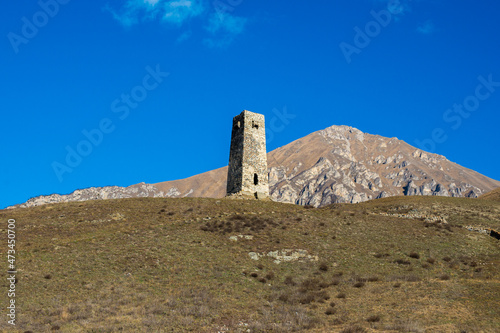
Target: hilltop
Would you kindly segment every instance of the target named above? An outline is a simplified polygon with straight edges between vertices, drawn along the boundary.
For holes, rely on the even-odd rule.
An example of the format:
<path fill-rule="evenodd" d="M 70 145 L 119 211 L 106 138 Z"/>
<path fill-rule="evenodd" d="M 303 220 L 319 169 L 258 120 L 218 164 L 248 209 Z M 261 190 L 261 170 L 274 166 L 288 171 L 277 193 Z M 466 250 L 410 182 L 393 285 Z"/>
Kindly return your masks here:
<path fill-rule="evenodd" d="M 483 199 L 421 197 L 394 197 L 354 204 L 339 204 L 316 208 L 273 202 L 221 199 L 183 198 L 143 198 L 74 202 L 0 211 L 1 220 L 16 219 L 18 239 L 18 331 L 107 332 L 123 331 L 160 332 L 289 332 L 298 331 L 325 332 L 494 332 L 500 330 L 500 242 L 479 231 L 485 228 L 500 229 L 500 204 Z M 6 320 L 0 323 L 0 329 L 6 329 Z M 3 298 L 0 305 L 5 308 L 7 298 Z"/>

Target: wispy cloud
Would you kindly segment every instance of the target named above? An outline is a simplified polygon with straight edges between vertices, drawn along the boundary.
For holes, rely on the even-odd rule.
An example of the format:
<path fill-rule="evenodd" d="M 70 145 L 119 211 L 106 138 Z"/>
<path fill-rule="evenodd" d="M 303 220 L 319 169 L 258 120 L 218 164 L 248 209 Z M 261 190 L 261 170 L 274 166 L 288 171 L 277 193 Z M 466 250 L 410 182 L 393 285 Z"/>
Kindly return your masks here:
<path fill-rule="evenodd" d="M 245 27 L 247 23 L 247 19 L 223 12 L 217 12 L 212 14 L 209 18 L 208 23 L 205 28 L 211 35 L 211 37 L 204 40 L 205 44 L 210 47 L 225 47 L 231 43 L 235 37 L 243 32 Z"/>
<path fill-rule="evenodd" d="M 431 34 L 435 31 L 435 27 L 432 21 L 428 20 L 418 26 L 416 30 L 418 32 L 424 34 Z"/>
<path fill-rule="evenodd" d="M 236 16 L 228 12 L 207 6 L 207 2 L 203 0 L 127 0 L 122 7 L 117 9 L 106 6 L 105 9 L 111 13 L 114 19 L 127 28 L 148 21 L 157 21 L 172 25 L 176 27 L 180 27 L 189 20 L 197 18 L 204 22 L 204 27 L 210 36 L 204 39 L 204 43 L 208 46 L 213 47 L 224 47 L 228 45 L 233 41 L 235 37 L 243 32 L 247 22 L 246 18 Z M 188 39 L 191 35 L 191 31 L 182 33 L 177 39 L 177 43 Z"/>
<path fill-rule="evenodd" d="M 402 16 L 412 11 L 411 2 L 414 0 L 373 0 L 373 3 L 377 6 L 384 6 L 389 12 L 397 17 Z"/>
<path fill-rule="evenodd" d="M 201 1 L 197 0 L 179 0 L 177 1 L 168 1 L 163 4 L 163 15 L 162 19 L 170 23 L 178 25 L 182 25 L 185 21 L 191 18 L 198 16 L 203 13 L 205 9 Z"/>
<path fill-rule="evenodd" d="M 118 22 L 127 27 L 137 24 L 143 21 L 149 21 L 159 18 L 163 21 L 177 25 L 181 25 L 188 19 L 201 15 L 205 9 L 201 0 L 171 0 L 167 1 L 163 0 L 127 0 L 123 6 L 117 10 L 107 6 L 105 9 L 109 11 Z"/>

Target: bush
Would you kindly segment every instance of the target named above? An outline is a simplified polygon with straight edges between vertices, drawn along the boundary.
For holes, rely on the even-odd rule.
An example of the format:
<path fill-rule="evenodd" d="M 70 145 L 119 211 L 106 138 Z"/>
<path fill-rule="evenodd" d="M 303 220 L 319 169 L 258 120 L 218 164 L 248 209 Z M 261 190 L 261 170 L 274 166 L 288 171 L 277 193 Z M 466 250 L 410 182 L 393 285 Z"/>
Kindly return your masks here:
<path fill-rule="evenodd" d="M 333 307 L 329 307 L 325 312 L 326 315 L 332 315 L 336 313 L 336 311 Z"/>
<path fill-rule="evenodd" d="M 307 294 L 305 295 L 299 299 L 299 303 L 304 304 L 308 304 L 314 301 L 315 299 L 315 297 L 311 294 Z"/>
<path fill-rule="evenodd" d="M 373 315 L 371 316 L 366 319 L 368 323 L 369 322 L 373 323 L 375 322 L 379 322 L 381 318 L 380 317 L 379 315 Z"/>
<path fill-rule="evenodd" d="M 446 262 L 450 262 L 452 259 L 448 256 L 447 256 L 442 259 Z"/>
<path fill-rule="evenodd" d="M 291 276 L 287 276 L 284 280 L 284 282 L 282 282 L 286 285 L 293 286 L 297 285 L 296 284 L 292 277 Z"/>
<path fill-rule="evenodd" d="M 419 254 L 415 252 L 411 252 L 409 255 L 410 258 L 419 259 L 420 257 L 420 255 Z"/>
<path fill-rule="evenodd" d="M 340 333 L 366 333 L 366 330 L 364 328 L 357 326 L 349 326 L 341 331 Z"/>
<path fill-rule="evenodd" d="M 324 272 L 328 271 L 328 267 L 327 263 L 324 262 L 319 265 L 319 270 L 324 271 Z"/>
<path fill-rule="evenodd" d="M 339 285 L 340 281 L 340 279 L 336 278 L 334 278 L 331 283 L 331 285 L 335 286 L 338 285 Z"/>
<path fill-rule="evenodd" d="M 345 299 L 346 297 L 345 293 L 338 293 L 336 297 L 340 299 Z"/>
<path fill-rule="evenodd" d="M 436 263 L 435 262 L 435 259 L 433 258 L 427 258 L 427 263 L 432 264 Z"/>
<path fill-rule="evenodd" d="M 446 274 L 444 274 L 440 276 L 439 279 L 444 281 L 446 280 L 450 280 L 450 276 Z"/>
<path fill-rule="evenodd" d="M 356 282 L 353 286 L 356 288 L 360 288 L 364 286 L 366 284 L 363 282 Z"/>

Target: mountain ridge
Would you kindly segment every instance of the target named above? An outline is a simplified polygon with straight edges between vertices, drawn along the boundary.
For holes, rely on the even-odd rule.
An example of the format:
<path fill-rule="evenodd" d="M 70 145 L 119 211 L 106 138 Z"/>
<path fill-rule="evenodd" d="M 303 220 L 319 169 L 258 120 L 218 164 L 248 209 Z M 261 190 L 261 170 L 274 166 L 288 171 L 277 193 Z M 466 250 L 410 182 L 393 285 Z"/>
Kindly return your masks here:
<path fill-rule="evenodd" d="M 450 161 L 444 156 L 423 151 L 395 137 L 391 138 L 365 133 L 353 127 L 344 125 L 334 125 L 305 136 L 267 153 L 270 193 L 272 200 L 303 205 L 323 206 L 333 203 L 356 203 L 378 198 L 401 195 L 432 195 L 476 198 L 500 186 L 500 182 Z M 52 194 L 33 198 L 24 203 L 6 208 L 29 207 L 59 202 L 138 197 L 198 197 L 221 198 L 226 194 L 227 166 L 185 178 L 152 184 L 139 183 L 125 188 L 114 186 L 77 190 L 67 195 Z"/>

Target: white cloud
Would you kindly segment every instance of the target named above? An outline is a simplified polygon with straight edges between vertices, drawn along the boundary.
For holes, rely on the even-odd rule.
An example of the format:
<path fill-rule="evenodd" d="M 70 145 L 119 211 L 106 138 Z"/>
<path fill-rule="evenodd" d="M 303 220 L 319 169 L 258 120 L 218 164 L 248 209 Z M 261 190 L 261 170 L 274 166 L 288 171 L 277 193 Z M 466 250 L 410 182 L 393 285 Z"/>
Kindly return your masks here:
<path fill-rule="evenodd" d="M 215 34 L 219 32 L 226 32 L 232 34 L 238 34 L 242 32 L 246 24 L 247 20 L 246 18 L 239 17 L 232 15 L 228 13 L 221 12 L 217 12 L 210 16 L 207 27 L 206 28 L 210 33 Z"/>
<path fill-rule="evenodd" d="M 203 13 L 204 9 L 203 5 L 200 1 L 192 0 L 179 0 L 177 1 L 169 1 L 164 4 L 164 9 L 163 20 L 177 25 L 181 25 L 185 21 L 190 18 L 195 17 Z"/>
<path fill-rule="evenodd" d="M 201 15 L 205 9 L 201 0 L 127 0 L 120 10 L 111 9 L 108 5 L 106 8 L 113 16 L 119 22 L 126 27 L 129 27 L 143 21 L 153 20 L 160 16 L 165 22 L 177 25 L 181 25 L 188 19 Z"/>
<path fill-rule="evenodd" d="M 186 31 L 184 32 L 178 37 L 176 41 L 178 42 L 176 43 L 180 43 L 190 38 L 192 34 L 192 32 L 190 31 Z"/>
<path fill-rule="evenodd" d="M 424 34 L 431 34 L 435 31 L 435 27 L 433 23 L 429 20 L 427 20 L 427 21 L 419 25 L 416 30 L 417 30 L 417 32 Z"/>
<path fill-rule="evenodd" d="M 145 1 L 143 2 L 152 6 L 154 6 L 160 1 L 158 0 L 142 0 Z"/>
<path fill-rule="evenodd" d="M 188 21 L 195 18 L 205 21 L 204 27 L 210 36 L 204 39 L 205 46 L 214 47 L 224 47 L 228 45 L 233 41 L 235 37 L 243 32 L 247 22 L 246 18 L 236 16 L 228 12 L 227 9 L 221 10 L 217 7 L 206 7 L 207 0 L 127 0 L 120 9 L 114 9 L 108 6 L 105 9 L 111 13 L 113 17 L 125 27 L 130 27 L 146 21 L 154 21 L 163 22 L 177 27 L 181 27 Z M 191 37 L 191 31 L 184 32 L 177 38 L 177 42 L 181 42 Z M 231 12 L 235 9 L 231 7 Z"/>

